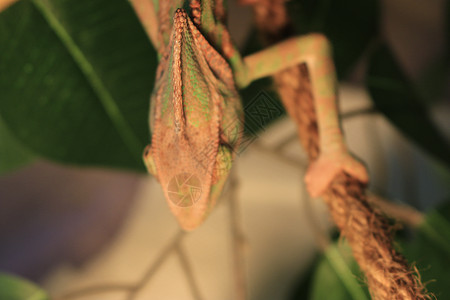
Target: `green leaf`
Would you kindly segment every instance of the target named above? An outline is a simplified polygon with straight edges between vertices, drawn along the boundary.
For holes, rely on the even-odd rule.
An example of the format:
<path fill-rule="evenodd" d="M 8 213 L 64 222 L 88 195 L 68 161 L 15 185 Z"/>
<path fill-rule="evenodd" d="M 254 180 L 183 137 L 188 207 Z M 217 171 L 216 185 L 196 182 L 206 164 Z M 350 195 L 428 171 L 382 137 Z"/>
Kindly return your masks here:
<path fill-rule="evenodd" d="M 351 72 L 357 60 L 361 58 L 363 53 L 373 39 L 378 35 L 379 22 L 380 14 L 379 1 L 375 0 L 367 0 L 363 1 L 355 0 L 340 1 L 330 0 L 297 0 L 288 2 L 290 15 L 299 34 L 303 34 L 311 32 L 320 32 L 325 34 L 331 41 L 334 51 L 334 58 L 339 78 L 343 78 Z"/>
<path fill-rule="evenodd" d="M 339 242 L 328 247 L 318 264 L 314 275 L 311 290 L 310 299 L 315 300 L 320 300 L 324 299 L 331 300 L 349 299 L 360 300 L 370 300 L 368 291 L 363 282 L 362 277 L 357 264 L 354 260 L 349 246 L 344 242 Z"/>
<path fill-rule="evenodd" d="M 93 165 L 144 171 L 141 154 L 149 139 L 148 120 L 149 97 L 153 86 L 156 62 L 156 55 L 144 31 L 127 1 L 115 0 L 95 0 L 87 1 L 65 0 L 23 0 L 13 5 L 0 14 L 0 87 L 1 92 L 0 114 L 12 134 L 26 147 L 36 154 L 50 159 L 72 164 Z"/>
<path fill-rule="evenodd" d="M 436 158 L 450 167 L 450 163 L 449 146 L 428 115 L 427 111 L 419 97 L 418 93 L 414 89 L 411 84 L 402 71 L 391 51 L 387 46 L 381 46 L 373 55 L 371 58 L 368 72 L 366 82 L 375 105 L 383 114 L 409 138 Z"/>
<path fill-rule="evenodd" d="M 304 270 L 295 282 L 295 284 L 292 289 L 287 299 L 293 300 L 297 300 L 310 299 L 311 288 L 314 274 L 316 269 L 316 266 L 319 261 L 319 256 L 315 255 L 314 259 L 309 260 L 309 264 L 305 272 Z"/>
<path fill-rule="evenodd" d="M 447 258 L 450 258 L 450 224 L 449 219 L 444 216 L 450 216 L 449 210 L 450 206 L 448 204 L 446 211 L 442 212 L 436 210 L 429 213 L 426 217 L 424 223 L 420 227 L 422 234 L 426 236 L 428 240 L 432 242 L 445 254 Z"/>
<path fill-rule="evenodd" d="M 0 174 L 11 171 L 25 165 L 29 163 L 33 160 L 34 156 L 22 146 L 12 135 L 6 127 L 4 123 L 0 117 Z"/>
<path fill-rule="evenodd" d="M 3 273 L 0 273 L 0 299 L 9 300 L 46 300 L 50 299 L 46 292 L 41 289 L 34 284 L 24 279 L 14 276 Z"/>
<path fill-rule="evenodd" d="M 450 202 L 443 206 L 427 214 L 423 222 L 410 239 L 400 238 L 395 239 L 399 242 L 396 246 L 400 246 L 401 253 L 406 256 L 409 263 L 416 266 L 420 273 L 421 280 L 425 285 L 429 292 L 433 293 L 438 299 L 450 299 L 450 288 L 448 284 L 450 259 Z M 339 242 L 330 246 L 317 264 L 311 287 L 310 299 L 344 300 L 351 299 L 370 299 L 368 291 L 364 283 L 362 274 L 356 262 L 351 254 L 351 250 L 346 242 Z"/>
<path fill-rule="evenodd" d="M 447 279 L 450 278 L 450 205 L 448 201 L 445 206 L 428 213 L 424 221 L 420 226 L 413 240 L 409 242 L 402 240 L 403 252 L 410 262 L 414 262 L 420 272 L 422 281 L 426 284 L 426 288 L 431 292 L 439 299 L 450 299 L 450 286 Z"/>

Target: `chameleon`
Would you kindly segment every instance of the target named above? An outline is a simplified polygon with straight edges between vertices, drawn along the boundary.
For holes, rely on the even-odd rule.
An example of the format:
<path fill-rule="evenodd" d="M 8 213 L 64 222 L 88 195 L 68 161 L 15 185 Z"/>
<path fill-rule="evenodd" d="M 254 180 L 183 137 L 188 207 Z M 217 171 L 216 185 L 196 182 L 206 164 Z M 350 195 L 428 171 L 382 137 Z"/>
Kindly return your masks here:
<path fill-rule="evenodd" d="M 350 154 L 344 140 L 339 121 L 337 105 L 337 81 L 330 43 L 324 35 L 315 33 L 294 37 L 243 58 L 232 42 L 226 26 L 226 6 L 223 0 L 154 0 L 150 1 L 130 0 L 158 53 L 159 63 L 157 68 L 155 84 L 150 100 L 149 126 L 152 134 L 151 143 L 144 150 L 143 159 L 148 170 L 160 183 L 169 207 L 183 230 L 190 231 L 202 224 L 213 208 L 224 187 L 242 138 L 243 128 L 243 109 L 238 91 L 257 79 L 268 76 L 294 65 L 306 64 L 310 76 L 320 138 L 320 154 L 317 160 L 310 164 L 304 177 L 308 191 L 312 197 L 320 196 L 339 172 L 344 171 L 366 184 L 368 180 L 367 171 L 363 164 Z M 291 117 L 301 108 L 288 101 L 284 105 Z"/>

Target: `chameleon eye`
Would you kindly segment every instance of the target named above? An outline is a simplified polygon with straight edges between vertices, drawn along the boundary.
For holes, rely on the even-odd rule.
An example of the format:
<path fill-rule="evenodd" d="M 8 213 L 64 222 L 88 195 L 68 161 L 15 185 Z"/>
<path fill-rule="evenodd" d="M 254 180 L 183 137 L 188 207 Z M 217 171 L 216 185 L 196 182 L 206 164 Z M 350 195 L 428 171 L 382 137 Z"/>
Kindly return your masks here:
<path fill-rule="evenodd" d="M 151 146 L 149 145 L 147 145 L 144 150 L 143 156 L 144 158 L 148 155 L 151 148 Z"/>
<path fill-rule="evenodd" d="M 147 145 L 145 149 L 144 148 L 143 159 L 148 171 L 157 179 L 159 180 L 157 174 L 156 170 L 156 166 L 153 158 L 151 154 L 151 145 Z"/>
<path fill-rule="evenodd" d="M 218 151 L 216 158 L 216 163 L 214 169 L 213 177 L 212 181 L 214 185 L 218 180 L 228 176 L 228 174 L 231 168 L 233 158 L 232 151 L 227 145 L 220 145 Z"/>

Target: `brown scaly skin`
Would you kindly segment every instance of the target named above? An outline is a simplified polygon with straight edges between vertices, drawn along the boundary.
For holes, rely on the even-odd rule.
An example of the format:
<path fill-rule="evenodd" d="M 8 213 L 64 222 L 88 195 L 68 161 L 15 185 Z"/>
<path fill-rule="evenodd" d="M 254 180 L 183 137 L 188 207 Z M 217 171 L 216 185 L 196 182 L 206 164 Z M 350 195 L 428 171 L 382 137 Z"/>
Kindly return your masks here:
<path fill-rule="evenodd" d="M 202 223 L 214 205 L 226 180 L 233 156 L 233 150 L 239 145 L 242 108 L 234 84 L 231 70 L 226 62 L 206 40 L 183 10 L 179 8 L 175 13 L 173 31 L 168 45 L 158 68 L 155 88 L 151 98 L 150 127 L 153 134 L 152 145 L 146 148 L 144 159 L 150 172 L 156 176 L 163 187 L 164 193 L 170 208 L 183 229 L 192 230 Z M 236 120 L 230 118 L 238 116 Z"/>

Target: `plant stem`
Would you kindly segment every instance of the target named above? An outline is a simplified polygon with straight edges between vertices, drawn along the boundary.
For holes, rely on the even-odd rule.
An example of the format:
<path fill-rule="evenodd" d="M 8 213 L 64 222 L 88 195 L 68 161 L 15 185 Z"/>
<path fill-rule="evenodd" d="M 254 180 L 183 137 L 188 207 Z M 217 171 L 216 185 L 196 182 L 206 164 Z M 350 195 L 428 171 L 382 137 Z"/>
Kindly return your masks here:
<path fill-rule="evenodd" d="M 204 299 L 201 295 L 199 287 L 194 275 L 191 265 L 182 245 L 180 241 L 177 245 L 176 250 L 177 255 L 180 261 L 180 264 L 188 282 L 188 284 L 191 290 L 193 298 L 196 300 L 200 300 Z"/>
<path fill-rule="evenodd" d="M 240 213 L 237 198 L 237 190 L 238 182 L 236 176 L 236 168 L 233 169 L 230 175 L 230 193 L 228 201 L 230 213 L 230 226 L 232 238 L 232 244 L 234 267 L 235 293 L 235 300 L 245 300 L 247 297 L 246 279 L 244 250 L 245 240 L 240 220 Z"/>

